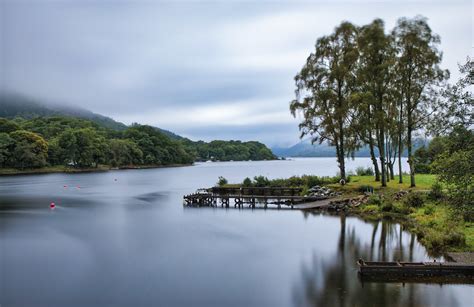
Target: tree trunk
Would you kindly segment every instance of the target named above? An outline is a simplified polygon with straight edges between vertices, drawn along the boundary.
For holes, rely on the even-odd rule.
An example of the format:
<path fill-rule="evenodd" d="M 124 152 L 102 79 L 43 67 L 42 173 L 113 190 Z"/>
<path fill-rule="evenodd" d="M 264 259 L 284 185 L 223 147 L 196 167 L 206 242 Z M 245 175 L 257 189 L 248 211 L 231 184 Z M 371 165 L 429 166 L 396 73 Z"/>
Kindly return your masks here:
<path fill-rule="evenodd" d="M 402 130 L 403 110 L 403 102 L 401 99 L 400 108 L 399 120 L 398 135 L 398 158 L 399 178 L 399 184 L 403 183 L 403 179 L 402 164 L 401 158 L 403 150 L 402 137 Z"/>
<path fill-rule="evenodd" d="M 336 153 L 339 170 L 341 179 L 344 179 L 345 181 L 345 168 L 343 155 L 341 160 L 341 149 L 339 143 L 340 142 L 336 142 L 336 146 L 335 144 L 336 149 Z"/>
<path fill-rule="evenodd" d="M 391 180 L 394 180 L 394 163 L 392 162 L 389 163 L 390 172 L 390 176 Z"/>
<path fill-rule="evenodd" d="M 341 175 L 341 179 L 346 180 L 345 166 L 345 162 L 344 160 L 345 156 L 344 143 L 344 135 L 343 124 L 343 120 L 341 117 L 339 120 L 340 145 L 339 146 L 339 159 L 338 157 L 340 170 Z"/>
<path fill-rule="evenodd" d="M 403 179 L 402 164 L 401 157 L 403 148 L 401 144 L 401 136 L 399 136 L 400 140 L 399 138 L 398 153 L 398 159 L 399 177 L 399 182 L 400 184 L 403 183 Z"/>
<path fill-rule="evenodd" d="M 378 165 L 377 158 L 376 160 L 374 146 L 372 137 L 370 137 L 369 142 L 369 146 L 371 159 L 374 166 L 375 177 L 375 181 L 380 181 L 380 171 Z"/>
<path fill-rule="evenodd" d="M 338 164 L 340 172 L 341 179 L 346 180 L 345 165 L 344 154 L 344 150 L 342 146 L 341 145 L 337 145 L 339 146 L 336 146 L 336 149 Z"/>
<path fill-rule="evenodd" d="M 380 129 L 378 138 L 379 146 L 380 157 L 381 173 L 381 184 L 382 188 L 387 186 L 386 175 L 385 147 L 384 143 L 385 134 L 383 122 L 380 125 Z"/>
<path fill-rule="evenodd" d="M 410 187 L 414 187 L 416 186 L 415 181 L 415 166 L 414 159 L 412 155 L 412 116 L 411 111 L 408 111 L 407 116 L 408 125 L 407 126 L 407 144 L 408 156 L 408 160 L 410 171 Z"/>
<path fill-rule="evenodd" d="M 374 141 L 372 137 L 372 131 L 371 116 L 371 112 L 370 105 L 367 106 L 368 125 L 369 129 L 368 130 L 368 135 L 369 133 L 368 140 L 369 146 L 371 159 L 374 166 L 375 177 L 375 181 L 380 181 L 380 172 L 375 154 L 374 145 Z"/>

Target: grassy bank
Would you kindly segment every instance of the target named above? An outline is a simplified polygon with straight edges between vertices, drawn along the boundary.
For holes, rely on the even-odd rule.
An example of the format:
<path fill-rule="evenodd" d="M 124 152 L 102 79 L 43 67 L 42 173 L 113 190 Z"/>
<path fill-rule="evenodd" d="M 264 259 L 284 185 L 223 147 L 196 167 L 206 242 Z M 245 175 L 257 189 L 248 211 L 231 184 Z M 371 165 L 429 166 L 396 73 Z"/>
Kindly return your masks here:
<path fill-rule="evenodd" d="M 408 190 L 408 189 L 417 190 L 429 190 L 436 181 L 436 176 L 431 174 L 417 174 L 416 177 L 416 188 L 410 188 L 410 179 L 409 175 L 403 175 L 403 184 L 398 183 L 399 179 L 397 175 L 394 180 L 387 181 L 387 187 L 380 187 L 380 182 L 375 182 L 373 176 L 350 176 L 350 180 L 344 187 L 345 190 L 348 191 L 352 190 L 357 191 L 364 187 L 369 186 L 373 188 L 377 191 L 397 191 L 401 189 Z M 338 187 L 339 185 L 335 186 Z"/>
<path fill-rule="evenodd" d="M 367 203 L 350 210 L 352 214 L 360 215 L 366 218 L 378 219 L 388 217 L 393 218 L 406 226 L 409 230 L 417 235 L 420 242 L 432 252 L 437 253 L 449 251 L 474 251 L 474 222 L 465 222 L 453 208 L 445 203 L 442 195 L 433 196 L 431 189 L 436 182 L 436 175 L 417 175 L 417 188 L 410 188 L 408 176 L 404 177 L 404 183 L 399 185 L 398 180 L 390 181 L 386 187 L 382 188 L 379 182 L 375 182 L 372 176 L 353 176 L 348 184 L 344 186 L 331 185 L 347 196 L 357 194 L 370 187 L 374 189 L 374 193 Z M 401 191 L 410 191 L 406 196 Z"/>
<path fill-rule="evenodd" d="M 144 169 L 157 168 L 174 167 L 189 166 L 193 164 L 171 164 L 169 165 L 148 165 L 132 166 L 114 167 L 107 165 L 99 165 L 98 167 L 90 168 L 79 168 L 64 166 L 49 166 L 40 168 L 30 169 L 0 168 L 0 176 L 17 175 L 45 174 L 52 173 L 74 173 L 97 172 L 103 172 L 112 170 L 125 169 Z"/>
<path fill-rule="evenodd" d="M 242 186 L 248 186 L 259 187 L 268 186 L 301 187 L 303 195 L 308 193 L 308 189 L 316 185 L 324 185 L 341 193 L 341 198 L 354 197 L 368 191 L 374 191 L 367 202 L 359 206 L 350 209 L 349 214 L 357 215 L 367 219 L 378 220 L 384 218 L 390 218 L 402 224 L 413 233 L 417 235 L 419 240 L 431 253 L 436 254 L 451 251 L 474 251 L 474 222 L 465 222 L 460 214 L 447 204 L 443 195 L 443 187 L 438 184 L 438 193 L 433 193 L 432 187 L 438 183 L 435 175 L 425 174 L 418 174 L 416 178 L 416 188 L 409 188 L 409 176 L 403 176 L 403 184 L 398 184 L 398 177 L 388 182 L 386 187 L 381 187 L 379 182 L 375 182 L 373 176 L 351 176 L 346 185 L 341 186 L 337 177 L 299 176 L 282 179 L 276 179 L 270 180 L 262 176 L 257 176 L 252 179 L 247 178 L 240 184 L 229 184 L 225 178 L 220 178 L 218 185 L 235 187 Z"/>

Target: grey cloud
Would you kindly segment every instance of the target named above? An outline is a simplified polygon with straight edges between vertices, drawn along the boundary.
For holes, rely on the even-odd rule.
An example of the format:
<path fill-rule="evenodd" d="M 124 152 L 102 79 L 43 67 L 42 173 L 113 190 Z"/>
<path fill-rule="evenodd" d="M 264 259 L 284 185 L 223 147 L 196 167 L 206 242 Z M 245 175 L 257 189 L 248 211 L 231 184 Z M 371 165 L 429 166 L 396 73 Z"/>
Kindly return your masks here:
<path fill-rule="evenodd" d="M 150 124 L 161 125 L 149 115 L 165 111 L 176 119 L 176 124 L 169 128 L 197 139 L 229 138 L 255 139 L 267 142 L 296 142 L 298 138 L 297 121 L 282 121 L 281 125 L 276 125 L 274 120 L 242 126 L 219 122 L 210 123 L 206 129 L 201 126 L 191 127 L 178 121 L 183 109 L 199 106 L 221 106 L 240 101 L 245 108 L 253 107 L 244 101 L 276 100 L 272 108 L 276 114 L 288 113 L 288 103 L 293 97 L 293 77 L 312 50 L 317 37 L 327 34 L 342 20 L 350 20 L 357 24 L 366 23 L 377 17 L 385 19 L 387 28 L 391 28 L 400 16 L 426 15 L 434 31 L 441 35 L 444 54 L 444 67 L 450 69 L 456 79 L 456 63 L 463 60 L 471 51 L 472 21 L 470 1 L 366 1 L 265 2 L 243 1 L 219 2 L 89 1 L 15 1 L 3 0 L 1 4 L 0 75 L 3 88 L 48 101 L 79 106 L 125 121 L 133 115 L 134 120 Z M 177 107 L 176 115 L 169 113 L 173 106 Z"/>

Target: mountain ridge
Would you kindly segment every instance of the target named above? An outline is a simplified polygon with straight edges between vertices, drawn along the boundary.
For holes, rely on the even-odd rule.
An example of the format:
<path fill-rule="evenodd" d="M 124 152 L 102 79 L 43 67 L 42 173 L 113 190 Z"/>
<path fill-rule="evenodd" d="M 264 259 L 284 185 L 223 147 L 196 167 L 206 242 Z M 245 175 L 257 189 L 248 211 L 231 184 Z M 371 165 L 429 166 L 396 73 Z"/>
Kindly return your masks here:
<path fill-rule="evenodd" d="M 18 117 L 22 117 L 26 119 L 30 119 L 43 116 L 47 117 L 56 116 L 67 116 L 90 120 L 106 128 L 120 131 L 125 130 L 128 126 L 107 116 L 102 115 L 80 107 L 62 106 L 55 104 L 50 104 L 38 101 L 19 94 L 3 92 L 0 95 L 0 117 L 11 119 Z M 178 140 L 184 138 L 168 130 L 157 127 L 153 127 L 172 139 Z"/>
<path fill-rule="evenodd" d="M 318 144 L 311 144 L 310 138 L 303 140 L 292 146 L 288 147 L 279 147 L 275 146 L 270 148 L 275 155 L 282 157 L 336 157 L 335 147 L 330 146 L 326 143 Z M 355 152 L 354 157 L 370 157 L 369 147 L 367 145 L 362 147 L 362 148 Z M 428 140 L 424 138 L 416 138 L 414 141 L 414 151 L 420 147 L 427 144 Z M 402 156 L 407 157 L 407 150 L 405 149 Z"/>

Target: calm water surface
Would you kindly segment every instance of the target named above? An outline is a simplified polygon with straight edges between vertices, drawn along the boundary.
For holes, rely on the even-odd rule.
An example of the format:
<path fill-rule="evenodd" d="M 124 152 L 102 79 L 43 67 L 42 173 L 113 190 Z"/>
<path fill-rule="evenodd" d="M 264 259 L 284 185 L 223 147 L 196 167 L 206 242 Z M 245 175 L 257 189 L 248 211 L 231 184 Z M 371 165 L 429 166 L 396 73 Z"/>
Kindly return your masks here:
<path fill-rule="evenodd" d="M 9 306 L 426 306 L 474 306 L 473 287 L 460 285 L 391 284 L 361 283 L 357 276 L 355 259 L 389 260 L 396 259 L 418 261 L 430 259 L 425 250 L 412 235 L 398 225 L 385 222 L 365 222 L 357 218 L 305 213 L 294 210 L 265 210 L 209 208 L 182 208 L 182 196 L 199 188 L 213 185 L 221 175 L 234 182 L 262 174 L 272 178 L 303 174 L 334 175 L 337 170 L 335 159 L 310 158 L 287 161 L 204 163 L 189 167 L 140 170 L 127 170 L 98 173 L 0 177 L 0 306 Z M 349 168 L 371 165 L 368 159 L 361 158 L 349 162 Z M 48 207 L 52 200 L 59 206 L 54 211 Z"/>

